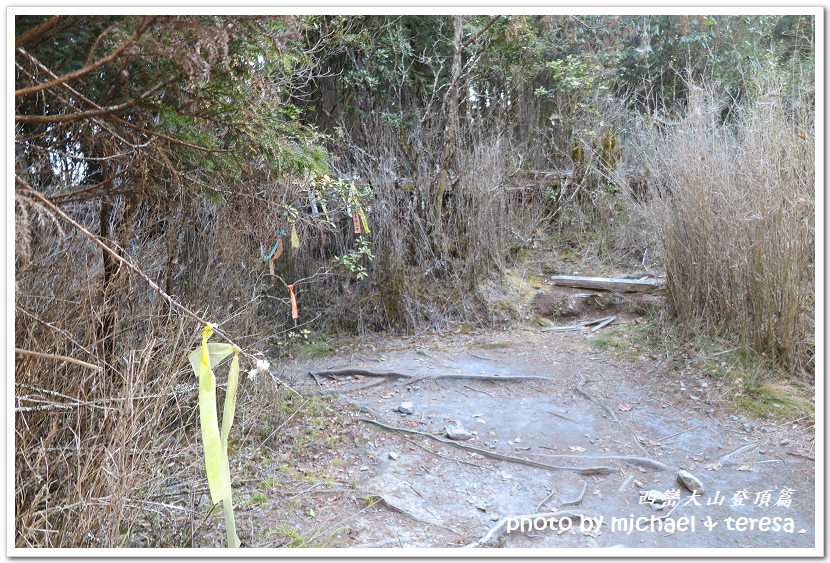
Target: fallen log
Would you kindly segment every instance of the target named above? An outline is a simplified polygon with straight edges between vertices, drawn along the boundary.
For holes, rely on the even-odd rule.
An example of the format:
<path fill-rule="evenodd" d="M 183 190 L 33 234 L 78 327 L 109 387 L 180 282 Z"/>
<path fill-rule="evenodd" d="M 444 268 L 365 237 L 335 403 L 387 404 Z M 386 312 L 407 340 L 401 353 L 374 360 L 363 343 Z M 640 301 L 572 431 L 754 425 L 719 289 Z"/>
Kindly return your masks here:
<path fill-rule="evenodd" d="M 576 276 L 553 276 L 551 279 L 555 285 L 623 292 L 641 292 L 659 288 L 660 284 L 656 281 L 636 280 L 617 278 L 590 277 Z"/>

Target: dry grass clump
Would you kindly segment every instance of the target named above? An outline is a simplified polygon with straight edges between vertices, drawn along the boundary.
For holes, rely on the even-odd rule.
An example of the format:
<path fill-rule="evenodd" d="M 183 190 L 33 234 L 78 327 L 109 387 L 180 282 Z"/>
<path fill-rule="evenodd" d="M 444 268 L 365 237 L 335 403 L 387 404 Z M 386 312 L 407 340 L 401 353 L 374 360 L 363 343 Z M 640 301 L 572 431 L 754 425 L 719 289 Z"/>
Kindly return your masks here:
<path fill-rule="evenodd" d="M 684 117 L 676 124 L 646 127 L 641 134 L 652 176 L 656 178 L 656 195 L 645 208 L 650 225 L 659 240 L 661 257 L 666 269 L 669 300 L 675 314 L 684 321 L 703 324 L 721 335 L 735 334 L 758 351 L 792 369 L 814 371 L 815 274 L 815 183 L 814 116 L 812 104 L 805 100 L 787 101 L 776 84 L 768 84 L 751 102 L 735 111 L 733 121 L 721 123 L 721 107 L 712 91 L 694 88 Z"/>
<path fill-rule="evenodd" d="M 20 354 L 16 360 L 15 405 L 15 546 L 20 547 L 129 547 L 133 538 L 132 531 L 152 513 L 170 521 L 178 513 L 188 513 L 189 507 L 160 494 L 164 483 L 176 478 L 183 467 L 178 459 L 189 436 L 199 436 L 195 418 L 196 385 L 181 351 L 190 342 L 188 324 L 183 317 L 170 321 L 156 308 L 156 317 L 142 324 L 143 344 L 118 358 L 116 378 L 105 378 L 103 372 L 63 360 Z M 84 358 L 88 364 L 101 363 L 97 353 L 83 354 L 93 343 L 77 324 L 68 331 L 56 327 L 53 311 L 38 306 L 31 300 L 19 299 L 16 345 L 34 349 L 36 343 L 49 352 Z M 75 309 L 72 303 L 57 303 L 54 307 Z M 89 307 L 92 303 L 79 301 L 79 308 Z"/>
<path fill-rule="evenodd" d="M 17 196 L 16 234 L 18 242 L 15 287 L 15 545 L 19 547 L 134 547 L 141 537 L 185 547 L 189 538 L 170 535 L 183 529 L 180 520 L 192 522 L 201 496 L 188 487 L 180 494 L 166 494 L 162 488 L 192 475 L 201 449 L 197 410 L 198 382 L 185 356 L 198 345 L 202 326 L 191 315 L 173 306 L 126 266 L 116 267 L 106 277 L 101 249 L 43 205 L 34 205 L 22 190 Z M 238 202 L 220 204 L 202 196 L 183 202 L 154 204 L 120 197 L 112 198 L 109 246 L 128 259 L 195 315 L 219 324 L 250 354 L 265 338 L 255 330 L 267 275 L 260 256 L 259 242 L 279 231 L 280 218 L 268 213 L 297 191 L 291 187 L 272 184 L 262 194 L 242 193 Z M 102 204 L 93 199 L 61 205 L 71 219 L 96 234 Z M 302 222 L 297 229 L 306 237 L 312 228 Z M 280 302 L 282 318 L 288 309 Z"/>

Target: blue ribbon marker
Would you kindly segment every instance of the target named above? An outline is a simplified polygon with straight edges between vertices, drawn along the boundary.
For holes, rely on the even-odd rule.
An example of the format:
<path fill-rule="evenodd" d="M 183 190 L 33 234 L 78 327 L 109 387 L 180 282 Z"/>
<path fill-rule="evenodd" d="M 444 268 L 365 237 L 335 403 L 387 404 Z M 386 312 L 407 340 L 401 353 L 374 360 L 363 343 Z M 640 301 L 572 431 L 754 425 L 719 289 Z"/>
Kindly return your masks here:
<path fill-rule="evenodd" d="M 264 253 L 264 248 L 262 244 L 262 242 L 260 242 L 260 250 L 261 256 L 263 261 L 269 261 L 274 255 L 280 243 L 280 240 L 278 239 L 271 251 L 270 254 L 266 257 Z"/>

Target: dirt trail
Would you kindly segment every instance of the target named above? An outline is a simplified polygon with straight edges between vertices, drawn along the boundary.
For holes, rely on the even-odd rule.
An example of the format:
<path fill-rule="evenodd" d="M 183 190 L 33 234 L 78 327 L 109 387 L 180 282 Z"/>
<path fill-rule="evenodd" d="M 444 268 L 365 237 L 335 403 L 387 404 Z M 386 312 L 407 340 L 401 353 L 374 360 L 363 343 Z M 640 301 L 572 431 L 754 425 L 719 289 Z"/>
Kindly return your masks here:
<path fill-rule="evenodd" d="M 325 539 L 327 547 L 463 547 L 479 541 L 500 524 L 483 545 L 516 548 L 813 548 L 815 544 L 815 465 L 810 458 L 812 431 L 801 426 L 754 420 L 726 412 L 710 399 L 711 388 L 642 369 L 641 362 L 616 359 L 583 346 L 587 330 L 563 333 L 527 329 L 500 333 L 386 340 L 381 351 L 366 343 L 357 354 L 292 364 L 283 376 L 306 392 L 336 392 L 334 411 L 347 418 L 354 438 L 317 454 L 317 464 L 328 467 L 339 484 L 305 494 L 295 515 L 242 506 L 237 511 L 240 526 L 262 528 L 269 517 L 300 530 L 332 530 Z M 446 427 L 458 423 L 474 435 L 460 445 L 557 467 L 548 469 L 491 457 L 413 433 L 388 430 L 367 420 L 448 440 Z M 411 374 L 416 378 L 377 378 L 361 376 L 311 377 L 309 371 L 352 369 Z M 678 470 L 687 470 L 701 481 L 705 491 L 696 496 L 678 482 Z M 286 544 L 276 534 L 254 544 L 262 548 Z M 665 505 L 647 500 L 648 490 L 669 494 Z M 414 412 L 406 414 L 397 411 L 403 402 L 411 402 Z M 540 514 L 531 521 L 511 520 L 519 515 Z M 551 378 L 497 380 L 512 375 Z M 437 375 L 475 378 L 431 378 Z"/>

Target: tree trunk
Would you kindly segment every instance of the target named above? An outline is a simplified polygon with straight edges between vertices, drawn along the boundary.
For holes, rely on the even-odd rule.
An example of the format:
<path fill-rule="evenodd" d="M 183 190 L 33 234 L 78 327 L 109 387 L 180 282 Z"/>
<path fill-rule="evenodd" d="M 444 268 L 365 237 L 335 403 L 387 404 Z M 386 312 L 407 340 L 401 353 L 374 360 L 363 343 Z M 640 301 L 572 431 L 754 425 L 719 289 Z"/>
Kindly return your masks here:
<path fill-rule="evenodd" d="M 101 322 L 98 339 L 100 343 L 103 362 L 105 381 L 111 382 L 114 373 L 115 331 L 115 306 L 112 302 L 112 292 L 111 287 L 119 265 L 111 255 L 102 251 L 103 275 L 102 292 L 103 296 Z M 100 220 L 100 237 L 102 241 L 109 245 L 111 236 L 110 223 L 112 212 L 112 203 L 109 195 L 103 195 L 101 199 Z"/>
<path fill-rule="evenodd" d="M 462 16 L 456 15 L 453 20 L 454 24 L 453 56 L 450 87 L 444 102 L 444 113 L 447 121 L 440 165 L 440 171 L 439 182 L 435 194 L 433 219 L 436 232 L 440 233 L 442 229 L 443 197 L 450 182 L 448 168 L 455 141 L 458 115 L 459 82 L 462 67 L 461 63 L 462 45 Z"/>

